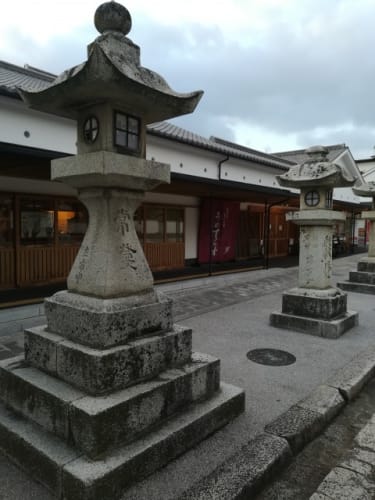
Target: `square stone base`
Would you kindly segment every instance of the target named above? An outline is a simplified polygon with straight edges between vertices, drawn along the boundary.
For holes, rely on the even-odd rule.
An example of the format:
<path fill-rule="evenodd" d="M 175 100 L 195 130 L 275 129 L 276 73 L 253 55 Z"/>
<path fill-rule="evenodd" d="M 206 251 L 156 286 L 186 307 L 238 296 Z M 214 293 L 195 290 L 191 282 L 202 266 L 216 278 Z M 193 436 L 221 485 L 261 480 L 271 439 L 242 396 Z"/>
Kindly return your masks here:
<path fill-rule="evenodd" d="M 299 316 L 326 321 L 329 321 L 341 317 L 347 311 L 347 294 L 336 288 L 329 288 L 325 290 L 320 290 L 295 288 L 283 293 L 282 298 L 282 312 L 288 315 Z"/>
<path fill-rule="evenodd" d="M 343 316 L 337 319 L 329 320 L 318 319 L 282 313 L 283 312 L 273 312 L 270 316 L 270 324 L 275 327 L 285 329 L 296 331 L 326 338 L 335 339 L 339 337 L 345 332 L 358 324 L 358 313 L 353 311 L 347 311 Z"/>
<path fill-rule="evenodd" d="M 7 456 L 48 488 L 57 497 L 66 500 L 117 500 L 131 484 L 147 476 L 181 454 L 230 421 L 244 410 L 244 391 L 233 386 L 222 384 L 219 392 L 208 400 L 190 407 L 181 414 L 172 418 L 163 426 L 139 440 L 117 449 L 95 461 L 89 459 L 49 432 L 44 431 L 40 426 L 14 414 L 0 402 L 0 447 Z"/>
<path fill-rule="evenodd" d="M 337 283 L 337 286 L 341 289 L 347 291 L 366 294 L 371 294 L 375 295 L 375 284 L 363 283 L 351 281 L 347 281 L 345 282 L 341 282 Z"/>

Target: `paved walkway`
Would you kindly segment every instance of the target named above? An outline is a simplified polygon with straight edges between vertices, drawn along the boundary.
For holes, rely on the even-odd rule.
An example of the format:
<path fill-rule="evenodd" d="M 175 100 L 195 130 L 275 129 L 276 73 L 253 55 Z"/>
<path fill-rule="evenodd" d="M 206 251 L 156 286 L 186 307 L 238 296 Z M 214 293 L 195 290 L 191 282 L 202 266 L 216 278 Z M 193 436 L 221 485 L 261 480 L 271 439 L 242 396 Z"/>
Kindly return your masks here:
<path fill-rule="evenodd" d="M 281 292 L 295 285 L 297 281 L 297 268 L 252 271 L 244 273 L 159 285 L 158 289 L 175 299 L 175 320 L 193 328 L 193 349 L 211 354 L 221 359 L 222 379 L 245 389 L 247 401 L 245 414 L 179 459 L 128 491 L 123 499 L 152 500 L 171 500 L 179 497 L 185 490 L 211 472 L 224 460 L 240 450 L 241 446 L 262 431 L 265 425 L 308 394 L 311 390 L 326 380 L 338 369 L 346 364 L 358 353 L 375 344 L 375 336 L 373 328 L 375 316 L 375 296 L 348 293 L 348 308 L 360 312 L 360 324 L 335 341 L 269 327 L 268 320 L 271 311 L 281 309 Z M 0 358 L 9 357 L 22 351 L 22 335 L 19 328 L 44 322 L 43 314 L 40 304 L 0 312 Z M 46 490 L 29 479 L 0 455 L 0 493 L 0 500 L 52 500 L 51 496 Z M 285 350 L 297 357 L 294 364 L 282 367 L 266 366 L 253 363 L 246 356 L 247 352 L 256 348 L 272 348 Z M 334 261 L 334 282 L 347 279 L 349 271 L 355 269 L 359 256 L 352 256 Z"/>

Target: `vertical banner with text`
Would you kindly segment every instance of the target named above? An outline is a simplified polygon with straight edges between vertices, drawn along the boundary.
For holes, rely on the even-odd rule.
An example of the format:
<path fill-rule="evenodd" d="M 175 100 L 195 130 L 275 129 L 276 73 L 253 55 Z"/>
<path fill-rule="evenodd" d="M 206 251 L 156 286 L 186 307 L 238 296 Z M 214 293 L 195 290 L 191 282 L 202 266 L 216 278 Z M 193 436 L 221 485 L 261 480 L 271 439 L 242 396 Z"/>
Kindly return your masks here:
<path fill-rule="evenodd" d="M 200 216 L 199 245 L 198 258 L 199 263 L 218 262 L 223 262 L 235 259 L 235 248 L 239 225 L 240 203 L 231 201 L 211 199 L 206 199 L 202 201 Z"/>

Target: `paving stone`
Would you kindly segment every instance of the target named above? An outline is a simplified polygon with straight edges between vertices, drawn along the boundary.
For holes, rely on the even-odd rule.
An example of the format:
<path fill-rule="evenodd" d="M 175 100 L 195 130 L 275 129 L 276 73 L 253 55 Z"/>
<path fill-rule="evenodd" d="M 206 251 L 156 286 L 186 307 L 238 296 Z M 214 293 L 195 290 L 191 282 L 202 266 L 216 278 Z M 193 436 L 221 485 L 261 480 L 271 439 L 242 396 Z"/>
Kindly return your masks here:
<path fill-rule="evenodd" d="M 327 476 L 318 488 L 317 493 L 320 493 L 333 500 L 373 500 L 373 496 L 375 484 L 365 480 L 361 474 L 339 467 L 335 467 Z"/>

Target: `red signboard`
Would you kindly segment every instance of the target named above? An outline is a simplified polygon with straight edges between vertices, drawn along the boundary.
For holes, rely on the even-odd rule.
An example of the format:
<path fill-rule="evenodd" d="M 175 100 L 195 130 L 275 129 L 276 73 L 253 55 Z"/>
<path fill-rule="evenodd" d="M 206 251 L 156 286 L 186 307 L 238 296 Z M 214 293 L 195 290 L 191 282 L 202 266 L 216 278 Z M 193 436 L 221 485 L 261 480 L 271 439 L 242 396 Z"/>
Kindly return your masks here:
<path fill-rule="evenodd" d="M 235 259 L 235 248 L 239 225 L 240 203 L 223 200 L 207 199 L 202 202 L 201 209 L 199 239 L 199 244 L 198 259 L 199 263 L 216 262 L 223 262 Z"/>

